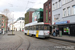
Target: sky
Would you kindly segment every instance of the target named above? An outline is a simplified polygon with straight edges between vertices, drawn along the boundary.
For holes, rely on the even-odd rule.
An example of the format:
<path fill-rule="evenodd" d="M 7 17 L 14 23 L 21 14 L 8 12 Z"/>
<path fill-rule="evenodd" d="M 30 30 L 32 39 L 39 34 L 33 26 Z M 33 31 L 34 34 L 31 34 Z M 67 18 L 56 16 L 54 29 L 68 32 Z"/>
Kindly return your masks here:
<path fill-rule="evenodd" d="M 48 0 L 0 0 L 0 14 L 5 14 L 6 16 L 6 13 L 2 11 L 4 11 L 6 9 L 10 10 L 9 11 L 7 17 L 8 15 L 9 20 L 11 20 L 11 18 L 14 18 L 14 21 L 18 19 L 16 18 L 23 17 L 24 17 L 24 15 L 29 8 L 43 8 L 43 4 Z"/>

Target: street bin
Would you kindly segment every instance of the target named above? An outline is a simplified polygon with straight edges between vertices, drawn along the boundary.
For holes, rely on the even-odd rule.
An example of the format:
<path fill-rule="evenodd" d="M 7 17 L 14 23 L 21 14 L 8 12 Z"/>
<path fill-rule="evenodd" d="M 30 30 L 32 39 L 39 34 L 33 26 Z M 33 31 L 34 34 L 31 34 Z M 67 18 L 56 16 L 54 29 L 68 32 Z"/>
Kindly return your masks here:
<path fill-rule="evenodd" d="M 62 31 L 60 31 L 59 34 L 60 37 L 62 37 Z"/>

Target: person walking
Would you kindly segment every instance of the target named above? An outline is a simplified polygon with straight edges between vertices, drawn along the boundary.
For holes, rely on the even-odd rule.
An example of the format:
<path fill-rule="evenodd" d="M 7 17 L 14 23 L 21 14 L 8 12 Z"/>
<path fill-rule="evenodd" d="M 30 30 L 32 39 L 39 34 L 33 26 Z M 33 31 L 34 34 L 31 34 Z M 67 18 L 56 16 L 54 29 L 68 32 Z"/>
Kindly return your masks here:
<path fill-rule="evenodd" d="M 57 27 L 56 32 L 56 36 L 60 35 L 59 34 L 59 29 Z"/>
<path fill-rule="evenodd" d="M 53 36 L 56 36 L 55 29 L 53 31 Z"/>

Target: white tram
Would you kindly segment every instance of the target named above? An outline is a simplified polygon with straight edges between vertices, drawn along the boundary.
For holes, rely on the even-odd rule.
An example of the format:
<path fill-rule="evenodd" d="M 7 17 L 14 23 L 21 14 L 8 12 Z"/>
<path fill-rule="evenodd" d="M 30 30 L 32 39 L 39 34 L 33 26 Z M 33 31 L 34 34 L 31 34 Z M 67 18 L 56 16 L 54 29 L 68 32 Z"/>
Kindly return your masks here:
<path fill-rule="evenodd" d="M 45 38 L 50 36 L 50 26 L 46 24 L 45 25 L 42 21 L 42 23 L 35 23 L 37 24 L 30 23 L 25 25 L 25 27 L 24 31 L 25 35 L 34 36 L 38 38 Z"/>

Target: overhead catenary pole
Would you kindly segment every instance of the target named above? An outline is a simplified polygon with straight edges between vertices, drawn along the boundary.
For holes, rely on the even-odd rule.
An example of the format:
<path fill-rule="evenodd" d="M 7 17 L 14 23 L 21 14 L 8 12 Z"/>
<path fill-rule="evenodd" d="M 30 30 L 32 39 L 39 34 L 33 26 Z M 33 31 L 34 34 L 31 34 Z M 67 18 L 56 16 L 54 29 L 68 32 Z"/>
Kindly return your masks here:
<path fill-rule="evenodd" d="M 13 13 L 12 24 L 12 34 L 14 34 L 13 31 L 13 23 L 14 15 Z"/>

